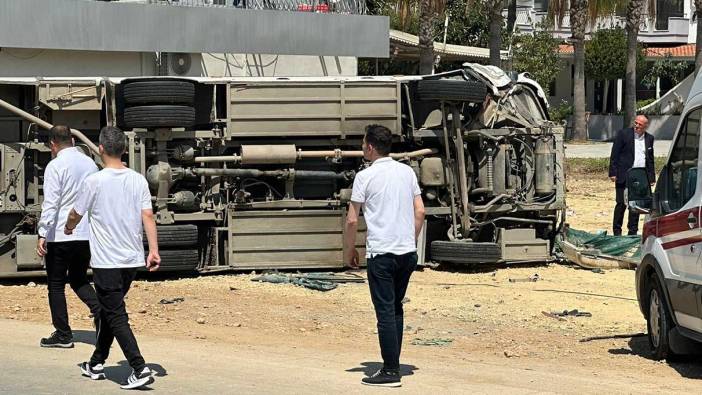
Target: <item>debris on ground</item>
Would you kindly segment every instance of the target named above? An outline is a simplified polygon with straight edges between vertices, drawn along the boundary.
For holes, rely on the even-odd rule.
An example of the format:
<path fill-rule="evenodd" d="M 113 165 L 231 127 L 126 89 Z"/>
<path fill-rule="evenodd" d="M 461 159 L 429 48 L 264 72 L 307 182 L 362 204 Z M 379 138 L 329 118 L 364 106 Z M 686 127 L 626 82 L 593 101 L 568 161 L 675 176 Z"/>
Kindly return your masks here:
<path fill-rule="evenodd" d="M 252 281 L 273 283 L 276 284 L 284 284 L 288 283 L 304 287 L 309 289 L 321 291 L 329 291 L 335 289 L 341 283 L 361 283 L 365 281 L 363 277 L 352 273 L 336 274 L 338 273 L 325 272 L 301 273 L 288 275 L 275 272 L 270 272 L 251 279 Z"/>
<path fill-rule="evenodd" d="M 588 269 L 614 269 L 618 268 L 631 269 L 635 268 L 641 257 L 641 252 L 640 248 L 641 240 L 640 236 L 618 236 L 608 235 L 606 231 L 600 231 L 592 233 L 571 228 L 567 224 L 562 234 L 556 238 L 557 254 L 575 264 Z"/>
<path fill-rule="evenodd" d="M 166 299 L 162 299 L 158 302 L 161 304 L 176 304 L 182 302 L 184 302 L 185 299 L 182 297 L 175 297 L 177 298 Z"/>
<path fill-rule="evenodd" d="M 598 340 L 624 339 L 628 338 L 643 337 L 648 336 L 644 333 L 638 332 L 640 333 L 624 334 L 607 335 L 601 336 L 597 336 L 587 337 L 579 340 L 579 342 L 588 342 Z"/>
<path fill-rule="evenodd" d="M 542 314 L 545 316 L 556 319 L 560 321 L 566 321 L 565 318 L 563 318 L 555 314 L 544 311 L 542 311 Z"/>
<path fill-rule="evenodd" d="M 411 345 L 432 346 L 448 346 L 453 342 L 453 338 L 432 338 L 424 339 L 420 338 L 416 338 L 411 341 Z"/>
<path fill-rule="evenodd" d="M 520 357 L 520 355 L 519 354 L 508 350 L 504 350 L 503 353 L 505 357 L 509 358 Z"/>
<path fill-rule="evenodd" d="M 512 283 L 521 282 L 535 282 L 541 279 L 537 272 L 535 274 L 525 278 L 509 278 L 508 281 Z"/>
<path fill-rule="evenodd" d="M 35 287 L 38 285 L 34 282 L 30 282 L 26 285 L 29 287 Z"/>
<path fill-rule="evenodd" d="M 565 317 L 569 316 L 576 317 L 592 317 L 592 314 L 588 312 L 584 311 L 580 311 L 576 309 L 572 309 L 574 310 L 565 310 L 557 312 L 552 312 L 550 313 L 559 317 Z"/>

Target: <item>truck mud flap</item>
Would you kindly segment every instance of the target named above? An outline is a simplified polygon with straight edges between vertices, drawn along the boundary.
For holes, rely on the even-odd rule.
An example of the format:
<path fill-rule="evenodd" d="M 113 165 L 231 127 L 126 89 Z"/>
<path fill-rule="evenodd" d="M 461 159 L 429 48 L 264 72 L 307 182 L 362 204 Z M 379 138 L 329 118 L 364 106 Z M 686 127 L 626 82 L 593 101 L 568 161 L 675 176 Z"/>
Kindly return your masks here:
<path fill-rule="evenodd" d="M 431 243 L 431 257 L 433 261 L 443 262 L 465 264 L 474 264 L 497 263 L 502 259 L 501 251 L 499 245 L 495 243 L 483 242 L 451 241 L 444 241 L 438 240 Z"/>

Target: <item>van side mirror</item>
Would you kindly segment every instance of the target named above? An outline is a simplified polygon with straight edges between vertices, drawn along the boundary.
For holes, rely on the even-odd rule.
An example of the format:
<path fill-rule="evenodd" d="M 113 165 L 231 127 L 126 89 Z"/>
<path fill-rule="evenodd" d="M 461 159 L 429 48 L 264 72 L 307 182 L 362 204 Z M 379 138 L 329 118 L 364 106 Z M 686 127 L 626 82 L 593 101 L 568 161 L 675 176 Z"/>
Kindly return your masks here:
<path fill-rule="evenodd" d="M 626 187 L 627 185 L 628 203 L 629 209 L 642 214 L 649 214 L 652 207 L 652 194 L 647 172 L 644 168 L 632 168 L 627 172 Z"/>

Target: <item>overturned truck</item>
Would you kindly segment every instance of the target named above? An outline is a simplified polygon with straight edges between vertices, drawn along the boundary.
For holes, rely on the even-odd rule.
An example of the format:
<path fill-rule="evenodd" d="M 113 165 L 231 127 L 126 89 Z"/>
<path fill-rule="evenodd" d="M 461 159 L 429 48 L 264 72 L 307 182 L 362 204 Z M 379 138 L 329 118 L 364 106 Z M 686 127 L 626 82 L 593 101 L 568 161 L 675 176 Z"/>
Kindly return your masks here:
<path fill-rule="evenodd" d="M 0 79 L 0 277 L 38 274 L 44 262 L 35 254 L 37 224 L 42 200 L 43 171 L 50 158 L 46 129 L 55 123 L 73 126 L 77 145 L 99 162 L 95 145 L 101 126 L 115 125 L 126 131 L 129 149 L 122 160 L 149 181 L 157 220 L 163 270 L 215 271 L 245 269 L 342 267 L 344 219 L 354 177 L 365 166 L 360 149 L 366 124 L 380 124 L 389 128 L 394 136 L 392 157 L 414 168 L 421 186 L 427 215 L 419 246 L 420 259 L 461 264 L 486 264 L 550 260 L 554 238 L 563 224 L 565 207 L 563 128 L 549 121 L 544 93 L 538 85 L 524 75 L 509 77 L 497 68 L 468 64 L 461 70 L 421 77 L 285 78 L 60 78 Z M 363 256 L 365 228 L 361 222 L 357 247 Z"/>

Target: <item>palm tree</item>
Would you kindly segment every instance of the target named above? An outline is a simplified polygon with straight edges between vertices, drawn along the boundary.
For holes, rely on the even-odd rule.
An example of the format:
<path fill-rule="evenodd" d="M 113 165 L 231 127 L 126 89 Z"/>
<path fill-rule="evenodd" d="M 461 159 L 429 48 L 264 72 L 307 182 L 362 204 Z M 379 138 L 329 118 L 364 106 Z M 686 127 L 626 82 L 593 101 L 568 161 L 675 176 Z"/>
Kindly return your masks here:
<path fill-rule="evenodd" d="M 395 7 L 399 22 L 403 29 L 407 28 L 414 15 L 417 15 L 419 25 L 418 29 L 419 53 L 420 57 L 419 62 L 419 74 L 432 74 L 434 63 L 434 47 L 435 31 L 434 27 L 437 16 L 444 13 L 446 5 L 446 0 L 397 0 Z"/>
<path fill-rule="evenodd" d="M 695 76 L 699 70 L 702 65 L 702 21 L 699 19 L 702 18 L 702 0 L 694 0 L 695 10 L 695 15 L 697 22 L 697 30 L 696 47 L 695 70 Z"/>
<path fill-rule="evenodd" d="M 501 67 L 501 61 L 502 34 L 503 20 L 504 18 L 502 12 L 505 0 L 468 0 L 465 7 L 480 6 L 486 13 L 490 20 L 489 29 L 489 38 L 490 64 L 496 66 Z M 506 0 L 510 2 L 508 13 L 511 13 L 513 4 L 514 18 L 516 21 L 516 0 Z"/>
<path fill-rule="evenodd" d="M 566 14 L 569 13 L 569 19 L 572 35 L 570 39 L 573 43 L 574 51 L 574 94 L 573 139 L 578 140 L 587 140 L 587 134 L 585 92 L 585 78 L 584 67 L 585 49 L 584 49 L 586 29 L 594 25 L 599 17 L 613 14 L 621 0 L 554 0 L 549 3 L 549 15 L 555 16 L 557 24 L 561 26 Z"/>
<path fill-rule="evenodd" d="M 636 75 L 637 67 L 638 35 L 647 7 L 649 11 L 649 19 L 652 20 L 652 16 L 655 15 L 655 0 L 629 0 L 627 6 L 626 24 L 627 38 L 627 61 L 625 83 L 624 126 L 631 125 L 636 114 L 637 90 L 637 79 Z"/>
<path fill-rule="evenodd" d="M 499 67 L 501 66 L 501 59 L 500 52 L 502 44 L 502 33 L 503 17 L 502 12 L 504 1 L 502 0 L 486 0 L 487 10 L 489 12 L 490 22 L 489 47 L 490 51 L 490 64 Z"/>

